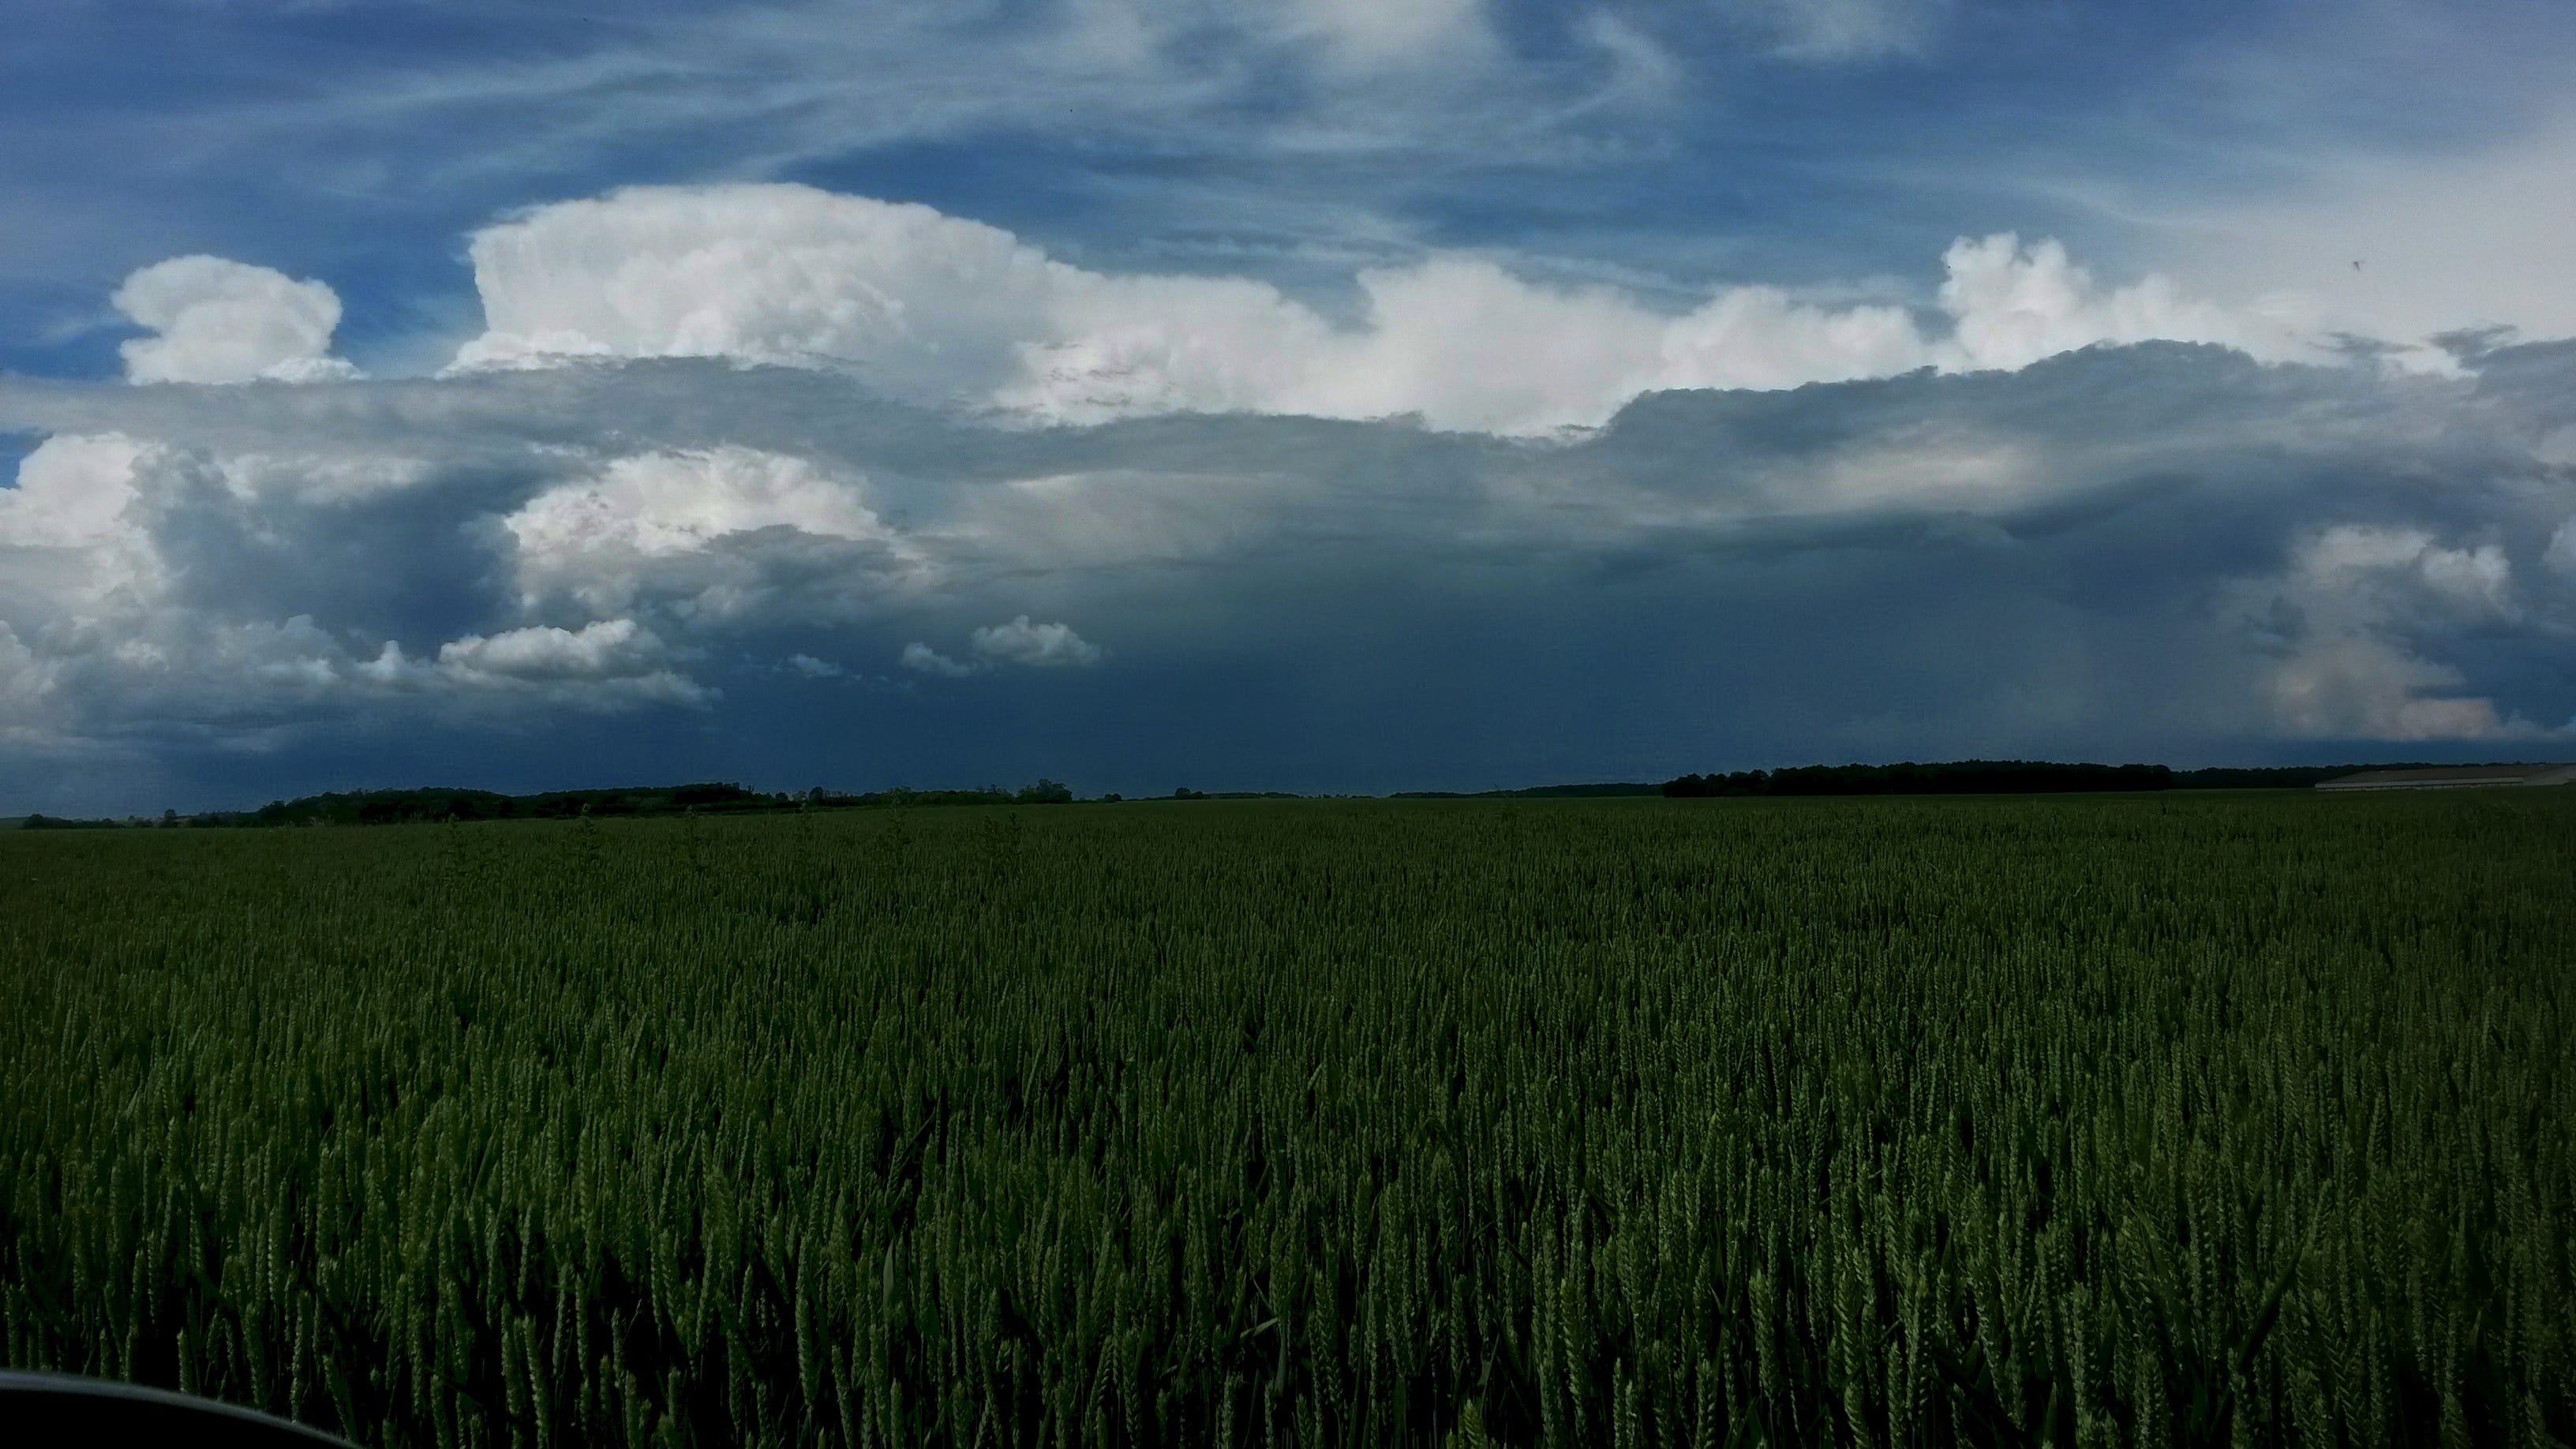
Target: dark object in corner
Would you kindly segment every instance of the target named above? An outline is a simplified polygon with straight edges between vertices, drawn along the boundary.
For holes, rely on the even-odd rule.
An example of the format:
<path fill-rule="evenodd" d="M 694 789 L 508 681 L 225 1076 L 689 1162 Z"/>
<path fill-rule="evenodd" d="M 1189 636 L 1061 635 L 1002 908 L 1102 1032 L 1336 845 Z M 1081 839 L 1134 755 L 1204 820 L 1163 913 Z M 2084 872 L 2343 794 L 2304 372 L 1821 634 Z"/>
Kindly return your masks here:
<path fill-rule="evenodd" d="M 115 1381 L 0 1370 L 0 1420 L 10 1444 L 31 1449 L 112 1444 L 187 1445 L 205 1449 L 349 1449 L 344 1441 L 313 1429 L 233 1405 Z"/>

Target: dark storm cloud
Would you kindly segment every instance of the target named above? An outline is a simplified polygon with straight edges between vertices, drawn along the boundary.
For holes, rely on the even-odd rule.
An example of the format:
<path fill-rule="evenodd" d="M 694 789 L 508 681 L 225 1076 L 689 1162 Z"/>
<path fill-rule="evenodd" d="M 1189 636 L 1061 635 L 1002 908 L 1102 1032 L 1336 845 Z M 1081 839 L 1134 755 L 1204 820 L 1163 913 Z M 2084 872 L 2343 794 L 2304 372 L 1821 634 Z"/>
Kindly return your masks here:
<path fill-rule="evenodd" d="M 2011 373 L 1926 374 L 1771 392 L 1650 394 L 1592 434 L 1538 443 L 1384 422 L 1194 415 L 1039 428 L 888 402 L 831 373 L 678 360 L 404 381 L 126 389 L 0 384 L 0 427 L 46 435 L 0 503 L 0 690 L 18 762 L 8 787 L 220 792 L 264 749 L 345 783 L 355 741 L 376 784 L 454 771 L 476 739 L 508 739 L 511 775 L 718 767 L 794 783 L 977 780 L 1043 772 L 1099 788 L 1475 785 L 1821 758 L 1981 753 L 2240 758 L 2403 741 L 2413 750 L 2534 751 L 2576 711 L 2564 644 L 2575 623 L 2576 347 L 2491 348 L 2457 379 L 2255 362 L 2219 348 L 2158 344 L 2076 352 Z M 910 645 L 958 670 L 902 667 Z"/>

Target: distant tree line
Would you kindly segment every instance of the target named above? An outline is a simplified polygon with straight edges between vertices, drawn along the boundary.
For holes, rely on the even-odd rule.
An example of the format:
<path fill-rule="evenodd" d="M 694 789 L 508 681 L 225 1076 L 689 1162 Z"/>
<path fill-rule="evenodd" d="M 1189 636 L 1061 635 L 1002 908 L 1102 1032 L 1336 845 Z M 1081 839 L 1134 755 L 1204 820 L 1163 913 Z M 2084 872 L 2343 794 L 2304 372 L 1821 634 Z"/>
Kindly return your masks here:
<path fill-rule="evenodd" d="M 916 790 L 901 788 L 862 793 L 837 792 L 819 787 L 803 792 L 758 792 L 734 783 L 705 782 L 671 786 L 555 791 L 519 796 L 463 788 L 427 788 L 325 793 L 270 803 L 256 810 L 181 816 L 172 811 L 154 819 L 68 819 L 33 814 L 20 824 L 27 829 L 187 827 L 244 828 L 323 825 L 366 825 L 524 819 L 667 815 L 687 813 L 732 814 L 871 807 L 1071 803 L 1076 797 L 1067 785 L 1044 778 L 1020 789 Z"/>
<path fill-rule="evenodd" d="M 1611 798 L 1655 795 L 1660 792 L 1670 794 L 1670 788 L 1643 782 L 1603 782 L 1489 790 L 1477 792 L 1440 791 L 1398 791 L 1388 798 L 1407 799 L 1435 799 L 1484 798 L 1499 799 Z"/>
<path fill-rule="evenodd" d="M 2048 762 L 1968 760 L 1955 762 L 1793 767 L 1774 771 L 1752 770 L 1719 775 L 1684 775 L 1663 784 L 1666 797 L 1867 795 L 1985 793 L 2038 793 L 2165 790 L 2174 787 L 2174 772 L 2162 765 L 2061 764 Z"/>
<path fill-rule="evenodd" d="M 1687 774 L 1665 782 L 1660 789 L 1665 797 L 1987 794 L 2153 791 L 2176 789 L 2309 788 L 2325 780 L 2362 770 L 2418 767 L 2410 765 L 2349 765 L 2175 770 L 2163 765 L 1970 760 L 1953 762 L 1791 767 L 1773 771 L 1754 770 L 1720 774 Z"/>
<path fill-rule="evenodd" d="M 672 815 L 686 813 L 721 814 L 921 806 L 1069 804 L 1079 797 L 1064 783 L 1043 777 L 1026 787 L 921 790 L 901 787 L 869 792 L 842 792 L 820 787 L 798 792 L 759 792 L 728 781 L 668 786 L 556 791 L 518 796 L 465 788 L 419 788 L 325 793 L 270 803 L 256 810 L 205 812 L 189 816 L 166 810 L 160 818 L 70 818 L 34 814 L 12 823 L 24 829 L 240 828 Z M 1164 798 L 1178 800 L 1299 799 L 1288 792 L 1205 792 L 1181 786 Z M 1119 803 L 1123 797 L 1113 792 L 1097 797 L 1097 803 Z M 1628 787 L 1651 795 L 1655 786 Z"/>
<path fill-rule="evenodd" d="M 253 811 L 84 819 L 31 815 L 16 823 L 23 829 L 226 828 L 667 815 L 691 812 L 728 814 L 827 809 L 1073 803 L 1077 797 L 1067 785 L 1045 778 L 1017 789 L 995 788 L 923 790 L 759 792 L 731 782 L 544 792 L 519 796 L 456 787 L 323 793 L 269 804 Z M 1953 762 L 1823 766 L 1687 775 L 1655 784 L 1622 782 L 1489 790 L 1471 795 L 1442 791 L 1397 792 L 1392 798 L 1540 798 L 1660 795 L 1673 798 L 1980 793 L 2046 793 L 2183 789 L 2302 788 L 2357 771 L 2427 767 L 2422 762 L 2175 770 L 2159 765 L 1967 760 Z M 1179 800 L 1300 798 L 1287 792 L 1203 792 L 1181 786 L 1165 799 Z M 1119 802 L 1122 796 L 1107 793 L 1101 803 Z"/>
<path fill-rule="evenodd" d="M 2175 772 L 2175 788 L 2216 789 L 2253 788 L 2309 788 L 2321 782 L 2357 772 L 2436 767 L 2428 762 L 2394 762 L 2306 767 L 2248 768 L 2222 767 Z"/>

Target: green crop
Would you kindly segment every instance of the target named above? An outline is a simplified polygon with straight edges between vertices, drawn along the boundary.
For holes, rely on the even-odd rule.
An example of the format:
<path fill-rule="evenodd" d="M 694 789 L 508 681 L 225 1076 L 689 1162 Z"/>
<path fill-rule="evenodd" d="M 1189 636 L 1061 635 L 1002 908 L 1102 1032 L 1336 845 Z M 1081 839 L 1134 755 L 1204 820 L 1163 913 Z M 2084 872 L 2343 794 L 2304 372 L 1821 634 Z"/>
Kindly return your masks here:
<path fill-rule="evenodd" d="M 382 1445 L 746 1444 L 2517 1444 L 2576 1441 L 2576 790 L 2428 796 L 1175 804 L 300 830 L 0 835 L 0 1351 L 7 1365 L 129 1378 L 242 1401 Z"/>

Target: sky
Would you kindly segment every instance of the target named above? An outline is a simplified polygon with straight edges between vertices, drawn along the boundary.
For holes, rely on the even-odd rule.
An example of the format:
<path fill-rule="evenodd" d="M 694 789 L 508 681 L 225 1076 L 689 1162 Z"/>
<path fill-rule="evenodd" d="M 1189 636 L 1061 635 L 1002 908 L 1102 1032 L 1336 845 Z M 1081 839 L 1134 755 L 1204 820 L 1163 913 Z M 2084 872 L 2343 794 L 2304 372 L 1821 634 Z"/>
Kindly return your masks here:
<path fill-rule="evenodd" d="M 13 18 L 0 89 L 0 815 L 238 808 L 316 790 L 446 784 L 512 790 L 721 778 L 770 789 L 1066 783 L 1097 791 L 1474 789 L 1854 760 L 2023 757 L 2193 764 L 2576 758 L 2576 101 L 2576 8 L 2521 0 L 2097 4 L 2082 0 L 984 0 L 582 5 L 529 0 L 64 0 Z"/>

